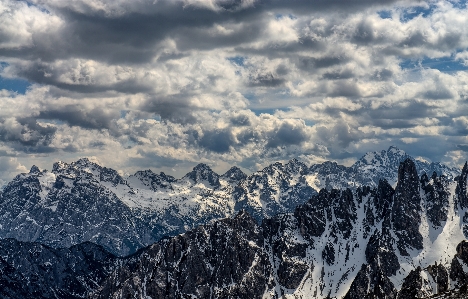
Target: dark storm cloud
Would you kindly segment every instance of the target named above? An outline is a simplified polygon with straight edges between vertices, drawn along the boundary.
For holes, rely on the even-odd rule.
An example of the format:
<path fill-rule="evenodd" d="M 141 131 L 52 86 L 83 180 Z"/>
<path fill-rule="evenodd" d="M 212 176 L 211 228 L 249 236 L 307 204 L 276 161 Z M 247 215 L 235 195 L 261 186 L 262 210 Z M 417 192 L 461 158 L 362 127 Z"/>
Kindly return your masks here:
<path fill-rule="evenodd" d="M 363 21 L 358 24 L 358 25 L 355 30 L 355 31 L 351 37 L 351 41 L 352 41 L 357 44 L 366 45 L 376 42 L 380 38 L 376 33 L 375 29 L 373 27 L 372 23 L 371 23 L 367 21 Z"/>
<path fill-rule="evenodd" d="M 36 119 L 27 117 L 28 118 L 18 118 L 0 119 L 0 141 L 8 144 L 18 151 L 36 153 L 46 153 L 56 151 L 49 146 L 56 132 L 56 128 L 51 126 L 44 126 L 38 123 Z"/>
<path fill-rule="evenodd" d="M 235 144 L 235 140 L 232 132 L 228 129 L 223 129 L 225 130 L 204 131 L 203 134 L 198 143 L 201 147 L 217 153 L 224 153 L 229 152 L 231 146 Z"/>
<path fill-rule="evenodd" d="M 451 90 L 441 83 L 440 82 L 436 82 L 436 84 L 429 89 L 420 93 L 419 92 L 419 97 L 423 98 L 424 99 L 439 100 L 450 99 L 454 98 L 455 94 Z"/>
<path fill-rule="evenodd" d="M 144 63 L 153 59 L 155 54 L 154 49 L 158 43 L 168 37 L 175 37 L 181 50 L 198 49 L 211 49 L 227 46 L 237 45 L 257 39 L 262 31 L 262 15 L 266 12 L 280 9 L 291 10 L 297 13 L 306 13 L 334 9 L 351 10 L 372 5 L 387 5 L 396 1 L 337 1 L 257 1 L 254 6 L 240 9 L 240 1 L 217 1 L 218 6 L 222 10 L 216 11 L 191 5 L 184 6 L 180 1 L 136 2 L 128 6 L 129 11 L 122 14 L 110 14 L 103 10 L 95 10 L 88 8 L 77 10 L 69 6 L 62 7 L 45 4 L 46 8 L 52 13 L 59 15 L 67 24 L 52 36 L 42 33 L 38 33 L 33 37 L 35 42 L 33 47 L 23 47 L 19 49 L 0 49 L 0 55 L 32 59 L 40 57 L 42 61 L 51 61 L 73 57 L 79 57 L 114 63 Z M 231 24 L 241 24 L 241 28 L 231 35 L 208 35 L 205 30 L 216 24 Z"/>
<path fill-rule="evenodd" d="M 302 126 L 285 122 L 284 122 L 274 131 L 270 133 L 269 139 L 267 144 L 267 148 L 271 148 L 280 146 L 295 145 L 300 144 L 306 140 L 308 136 L 305 130 L 305 126 Z"/>
<path fill-rule="evenodd" d="M 341 81 L 335 83 L 332 88 L 329 92 L 329 95 L 333 97 L 360 97 L 361 93 L 355 81 Z"/>
<path fill-rule="evenodd" d="M 258 86 L 269 87 L 277 87 L 285 83 L 284 79 L 274 77 L 273 74 L 269 73 L 267 74 L 258 75 L 250 79 L 249 84 L 250 86 L 254 87 Z"/>
<path fill-rule="evenodd" d="M 122 92 L 130 94 L 143 93 L 148 93 L 152 91 L 153 87 L 143 84 L 135 79 L 119 80 L 119 82 L 111 84 L 100 84 L 93 82 L 93 78 L 88 74 L 84 73 L 85 70 L 80 70 L 81 73 L 74 75 L 70 75 L 68 79 L 74 83 L 63 82 L 61 78 L 60 78 L 64 71 L 68 71 L 68 69 L 60 69 L 53 65 L 38 61 L 35 61 L 27 65 L 15 68 L 15 73 L 20 77 L 36 83 L 54 86 L 60 89 L 78 93 L 86 93 L 84 94 L 99 93 L 109 91 L 113 91 Z"/>
<path fill-rule="evenodd" d="M 346 63 L 349 59 L 345 57 L 330 56 L 326 56 L 324 57 L 318 58 L 304 57 L 300 58 L 298 66 L 303 70 L 312 71 L 315 69 L 325 68 Z"/>
<path fill-rule="evenodd" d="M 233 126 L 243 127 L 244 126 L 250 126 L 251 124 L 251 122 L 249 116 L 244 114 L 238 114 L 240 115 L 236 115 L 230 118 L 230 121 Z"/>
<path fill-rule="evenodd" d="M 192 6 L 184 7 L 180 1 L 160 1 L 154 2 L 146 1 L 136 2 L 128 7 L 132 10 L 119 15 L 113 15 L 103 10 L 90 10 L 80 11 L 74 10 L 71 6 L 61 7 L 45 5 L 51 12 L 57 14 L 65 21 L 66 25 L 58 31 L 56 35 L 48 36 L 43 33 L 38 33 L 33 37 L 35 41 L 34 46 L 17 49 L 0 49 L 0 55 L 33 59 L 39 57 L 46 62 L 73 57 L 92 59 L 112 63 L 139 64 L 148 62 L 154 58 L 158 43 L 167 38 L 176 38 L 178 45 L 182 50 L 197 49 L 212 49 L 224 45 L 232 45 L 257 38 L 261 30 L 260 21 L 242 28 L 233 35 L 227 36 L 206 34 L 206 30 L 216 23 L 224 23 L 245 21 L 260 12 L 249 9 L 245 9 L 238 13 L 227 10 L 217 12 Z"/>
<path fill-rule="evenodd" d="M 344 70 L 340 71 L 337 71 L 324 73 L 322 76 L 323 79 L 328 80 L 336 80 L 354 78 L 356 75 L 350 70 Z"/>
<path fill-rule="evenodd" d="M 391 121 L 412 120 L 420 118 L 429 117 L 433 117 L 437 115 L 437 106 L 431 105 L 422 101 L 408 100 L 407 101 L 400 103 L 395 104 L 391 106 L 383 105 L 376 109 L 371 109 L 367 111 L 368 115 L 372 120 L 377 121 L 387 120 Z M 391 128 L 391 123 L 389 126 L 385 128 Z"/>
<path fill-rule="evenodd" d="M 443 130 L 443 134 L 445 135 L 454 136 L 467 136 L 468 134 L 468 119 L 467 119 L 463 117 L 459 117 L 459 118 L 452 119 L 451 118 L 449 122 L 446 122 L 447 127 Z"/>
<path fill-rule="evenodd" d="M 111 129 L 113 120 L 120 118 L 120 114 L 114 111 L 101 109 L 99 108 L 86 109 L 77 105 L 66 105 L 59 110 L 55 109 L 45 110 L 47 111 L 41 111 L 37 117 L 38 119 L 59 120 L 67 123 L 71 126 L 78 126 L 87 129 Z"/>
<path fill-rule="evenodd" d="M 349 146 L 351 143 L 361 139 L 366 136 L 364 134 L 351 127 L 344 121 L 340 121 L 331 127 L 321 126 L 317 128 L 317 134 L 320 139 L 331 149 L 335 148 L 340 148 L 339 152 L 341 153 L 343 149 Z"/>
<path fill-rule="evenodd" d="M 239 133 L 238 133 L 236 137 L 240 144 L 244 145 L 246 144 L 253 143 L 257 143 L 261 142 L 262 138 L 262 137 L 261 133 L 257 131 L 253 128 L 248 128 L 244 130 L 243 130 Z"/>
<path fill-rule="evenodd" d="M 342 10 L 353 12 L 360 9 L 364 8 L 368 8 L 372 6 L 389 5 L 393 3 L 398 2 L 398 0 L 382 0 L 378 1 L 368 0 L 358 0 L 354 1 L 342 0 L 297 0 L 293 1 L 275 0 L 263 0 L 258 2 L 264 6 L 267 6 L 273 8 L 279 8 L 288 9 L 298 14 L 305 14 L 319 10 L 327 11 Z"/>
<path fill-rule="evenodd" d="M 371 78 L 372 80 L 381 81 L 386 81 L 390 80 L 393 76 L 394 75 L 392 71 L 387 69 L 380 69 L 382 70 L 377 70 L 372 74 Z"/>
<path fill-rule="evenodd" d="M 200 110 L 187 103 L 184 99 L 183 95 L 176 95 L 174 96 L 168 96 L 164 98 L 152 98 L 146 101 L 141 105 L 140 109 L 143 111 L 154 113 L 159 115 L 162 120 L 167 120 L 175 123 L 186 124 L 196 123 L 197 119 L 193 114 L 195 111 Z"/>

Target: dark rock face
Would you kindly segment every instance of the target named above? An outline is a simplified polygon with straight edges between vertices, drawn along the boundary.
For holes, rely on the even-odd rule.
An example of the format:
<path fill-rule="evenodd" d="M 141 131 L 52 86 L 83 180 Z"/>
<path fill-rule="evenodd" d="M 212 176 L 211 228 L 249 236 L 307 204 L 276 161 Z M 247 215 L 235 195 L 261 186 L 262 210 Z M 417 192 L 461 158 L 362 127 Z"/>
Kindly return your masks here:
<path fill-rule="evenodd" d="M 464 241 L 457 245 L 457 252 L 455 256 L 452 261 L 450 269 L 450 276 L 451 280 L 455 281 L 457 286 L 461 286 L 467 284 L 468 284 L 468 274 L 464 270 L 464 266 L 468 265 L 468 241 Z"/>
<path fill-rule="evenodd" d="M 296 242 L 296 238 L 292 232 L 297 229 L 297 220 L 291 215 L 280 215 L 271 219 L 265 219 L 262 224 L 264 240 L 264 248 L 271 257 L 272 268 L 277 270 L 273 274 L 278 284 L 279 288 L 293 289 L 297 288 L 308 270 L 313 270 L 313 266 L 305 261 L 307 248 L 309 244 L 305 242 Z"/>
<path fill-rule="evenodd" d="M 93 298 L 145 298 L 149 296 L 153 298 L 188 298 L 192 296 L 199 298 L 261 298 L 271 281 L 272 272 L 267 254 L 263 250 L 263 237 L 260 229 L 248 214 L 241 212 L 234 218 L 219 221 L 210 226 L 201 226 L 194 230 L 174 238 L 162 241 L 146 249 L 127 260 L 118 271 L 114 272 L 98 294 Z"/>
<path fill-rule="evenodd" d="M 382 233 L 376 230 L 369 240 L 365 251 L 366 257 L 366 262 L 370 265 L 372 270 L 377 273 L 381 273 L 386 276 L 391 276 L 396 274 L 396 272 L 400 267 L 398 259 L 393 249 L 393 241 L 386 230 Z"/>
<path fill-rule="evenodd" d="M 442 222 L 445 222 L 447 219 L 449 200 L 450 194 L 448 190 L 448 182 L 445 176 L 439 176 L 434 172 L 430 180 L 425 173 L 421 177 L 421 187 L 424 191 L 426 195 L 426 202 L 427 214 L 428 218 L 432 224 L 436 227 L 442 226 Z"/>
<path fill-rule="evenodd" d="M 376 209 L 376 221 L 378 222 L 383 220 L 386 215 L 387 217 L 390 213 L 389 211 L 393 202 L 393 196 L 395 191 L 386 180 L 380 180 L 376 191 L 374 197 L 375 198 L 374 205 Z"/>
<path fill-rule="evenodd" d="M 362 298 L 367 299 L 373 299 L 377 298 L 382 299 L 394 299 L 397 294 L 397 290 L 396 290 L 391 282 L 379 269 L 372 266 L 363 264 L 344 299 L 358 299 Z"/>
<path fill-rule="evenodd" d="M 421 268 L 419 267 L 418 266 L 415 270 L 411 271 L 407 277 L 405 278 L 401 289 L 398 294 L 397 299 L 414 299 L 423 297 L 424 295 L 421 291 L 423 284 L 421 276 Z"/>
<path fill-rule="evenodd" d="M 106 279 L 116 265 L 117 257 L 107 252 L 100 246 L 88 242 L 65 249 L 55 249 L 35 243 L 22 242 L 11 239 L 2 239 L 0 243 L 0 298 L 61 298 L 65 299 L 84 298 L 96 290 L 99 285 Z"/>
<path fill-rule="evenodd" d="M 319 237 L 324 233 L 326 224 L 325 211 L 327 203 L 326 201 L 329 193 L 326 190 L 322 189 L 318 195 L 313 197 L 310 201 L 296 208 L 294 215 L 298 221 L 298 225 L 301 235 L 305 238 L 309 240 L 313 237 Z"/>
<path fill-rule="evenodd" d="M 467 190 L 468 170 L 468 161 L 464 166 L 460 175 L 455 180 L 457 181 L 456 194 L 458 199 L 457 201 L 457 205 L 461 208 L 463 209 L 468 208 L 468 197 Z"/>
<path fill-rule="evenodd" d="M 426 270 L 430 275 L 436 284 L 436 290 L 434 290 L 434 293 L 441 293 L 445 292 L 449 289 L 450 285 L 449 280 L 449 275 L 447 270 L 443 265 L 435 263 L 437 264 L 433 265 L 430 265 Z"/>
<path fill-rule="evenodd" d="M 455 180 L 457 181 L 457 186 L 455 191 L 457 199 L 455 203 L 457 208 L 458 206 L 464 213 L 462 211 L 463 227 L 463 231 L 466 238 L 468 238 L 468 195 L 467 191 L 468 171 L 468 163 L 465 163 L 461 173 Z"/>
<path fill-rule="evenodd" d="M 398 183 L 395 191 L 392 212 L 392 223 L 397 239 L 397 247 L 402 255 L 410 255 L 406 250 L 410 247 L 421 250 L 423 247 L 422 243 L 423 238 L 418 229 L 421 222 L 420 211 L 421 213 L 421 198 L 419 192 L 419 179 L 414 162 L 408 159 L 401 163 L 398 172 Z"/>

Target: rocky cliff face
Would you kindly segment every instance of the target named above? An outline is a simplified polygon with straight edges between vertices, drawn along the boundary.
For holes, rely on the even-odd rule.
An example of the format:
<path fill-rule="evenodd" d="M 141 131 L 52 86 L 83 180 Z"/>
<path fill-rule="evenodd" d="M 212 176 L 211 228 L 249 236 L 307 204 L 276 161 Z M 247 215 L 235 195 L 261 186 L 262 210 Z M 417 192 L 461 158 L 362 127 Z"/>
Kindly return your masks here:
<path fill-rule="evenodd" d="M 247 211 L 241 211 L 234 216 L 197 227 L 175 237 L 164 239 L 126 258 L 116 259 L 112 255 L 104 259 L 110 263 L 103 265 L 103 258 L 88 255 L 89 263 L 101 269 L 93 287 L 83 287 L 91 298 L 340 298 L 353 299 L 362 298 L 375 299 L 426 298 L 430 296 L 441 298 L 464 298 L 468 281 L 468 247 L 464 228 L 466 224 L 464 200 L 468 167 L 453 181 L 437 174 L 418 176 L 416 165 L 410 158 L 400 163 L 395 189 L 387 180 L 380 180 L 376 187 L 360 187 L 353 189 L 323 189 L 308 201 L 296 207 L 292 213 L 281 214 L 264 219 L 261 225 Z M 38 281 L 53 290 L 68 289 L 58 279 L 47 284 L 47 273 L 41 272 L 40 263 L 32 259 L 27 267 L 34 269 L 21 278 L 27 281 Z M 20 263 L 10 256 L 16 251 L 12 248 L 2 255 L 2 281 L 9 281 L 10 273 L 21 273 Z M 208 177 L 195 176 L 199 184 L 217 184 Z M 280 164 L 266 171 L 267 175 L 275 174 Z M 118 177 L 109 175 L 114 184 L 119 184 Z M 11 294 L 20 286 L 11 283 Z M 51 265 L 62 265 L 59 259 L 51 261 Z M 171 183 L 176 190 L 177 183 Z"/>
<path fill-rule="evenodd" d="M 118 265 L 117 258 L 103 249 L 102 247 L 89 242 L 80 244 L 67 249 L 54 249 L 37 243 L 23 242 L 12 239 L 2 239 L 0 243 L 0 297 L 5 299 L 28 298 L 86 298 L 95 291 Z"/>
<path fill-rule="evenodd" d="M 117 270 L 110 277 L 93 298 L 243 298 L 260 298 L 268 287 L 272 284 L 271 267 L 268 254 L 263 250 L 263 239 L 262 232 L 252 217 L 246 213 L 241 212 L 233 218 L 218 221 L 211 225 L 201 226 L 189 232 L 171 239 L 167 239 L 155 244 L 131 257 Z"/>
<path fill-rule="evenodd" d="M 465 260 L 468 246 L 463 233 L 464 220 L 460 216 L 461 209 L 455 205 L 458 199 L 456 183 L 446 183 L 445 178 L 433 174 L 430 179 L 426 176 L 418 177 L 415 163 L 408 159 L 400 164 L 397 184 L 395 189 L 385 180 L 381 180 L 376 188 L 358 188 L 354 190 L 322 190 L 308 202 L 297 207 L 294 213 L 284 214 L 267 219 L 259 226 L 244 213 L 232 219 L 201 227 L 194 231 L 157 244 L 129 260 L 127 265 L 113 273 L 97 293 L 94 298 L 138 298 L 148 296 L 152 298 L 183 298 L 193 296 L 200 298 L 234 298 L 386 298 L 420 298 L 450 292 L 457 293 L 467 283 L 468 265 Z M 213 270 L 220 266 L 211 260 L 213 256 L 224 264 L 229 264 L 230 272 Z M 177 249 L 176 257 L 168 256 L 168 248 Z M 228 261 L 221 258 L 222 252 L 228 253 L 232 260 Z M 242 284 L 245 279 L 257 287 L 249 288 Z M 201 282 L 186 288 L 186 283 L 192 283 L 194 278 Z M 250 220 L 242 221 L 241 229 L 234 224 L 240 222 L 237 218 Z M 218 240 L 234 239 L 237 245 Z M 224 293 L 220 293 L 220 281 L 224 281 Z M 207 287 L 201 292 L 201 286 L 217 286 L 209 291 Z M 242 258 L 238 250 L 246 252 Z M 435 212 L 435 206 L 443 207 Z M 189 264 L 196 259 L 198 264 Z"/>

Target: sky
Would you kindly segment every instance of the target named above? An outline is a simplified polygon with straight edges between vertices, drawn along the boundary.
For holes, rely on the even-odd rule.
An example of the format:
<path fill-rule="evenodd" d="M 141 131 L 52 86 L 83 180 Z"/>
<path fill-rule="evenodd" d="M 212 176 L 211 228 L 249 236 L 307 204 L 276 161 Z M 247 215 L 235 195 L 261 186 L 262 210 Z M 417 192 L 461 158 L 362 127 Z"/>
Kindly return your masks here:
<path fill-rule="evenodd" d="M 274 162 L 297 158 L 311 165 L 328 159 L 348 166 L 367 151 L 379 151 L 394 145 L 414 156 L 458 167 L 468 158 L 468 11 L 466 1 L 318 0 L 130 0 L 0 0 L 0 184 L 35 165 L 50 170 L 55 161 L 71 162 L 83 157 L 89 157 L 126 175 L 142 169 L 165 172 L 180 177 L 198 163 L 205 163 L 221 174 L 234 164 L 247 171 L 256 171 Z"/>

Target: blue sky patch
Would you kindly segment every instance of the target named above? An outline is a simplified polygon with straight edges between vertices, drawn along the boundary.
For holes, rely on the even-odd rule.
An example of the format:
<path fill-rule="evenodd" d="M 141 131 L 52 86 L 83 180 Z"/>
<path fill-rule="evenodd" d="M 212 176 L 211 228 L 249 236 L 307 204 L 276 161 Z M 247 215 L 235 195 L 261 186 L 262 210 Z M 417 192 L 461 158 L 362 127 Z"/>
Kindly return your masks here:
<path fill-rule="evenodd" d="M 5 89 L 7 90 L 16 92 L 20 94 L 25 94 L 28 88 L 28 87 L 32 85 L 26 80 L 18 78 L 5 78 L 0 75 L 0 90 Z M 9 66 L 9 64 L 5 62 L 1 61 L 0 62 L 0 74 L 3 70 L 3 69 Z"/>
<path fill-rule="evenodd" d="M 401 15 L 400 17 L 400 21 L 405 22 L 407 22 L 421 15 L 421 16 L 425 18 L 432 14 L 433 12 L 437 7 L 436 5 L 429 5 L 429 7 L 425 7 L 419 6 L 415 7 L 411 7 L 403 10 Z"/>
<path fill-rule="evenodd" d="M 382 11 L 378 11 L 377 14 L 381 17 L 379 18 L 386 19 L 391 19 L 392 17 L 392 12 L 388 10 L 384 10 Z"/>
<path fill-rule="evenodd" d="M 27 90 L 31 85 L 32 84 L 27 81 L 22 79 L 11 79 L 0 76 L 0 90 L 4 89 L 16 92 L 20 94 L 25 94 Z"/>
<path fill-rule="evenodd" d="M 229 57 L 226 59 L 233 63 L 239 66 L 244 66 L 245 57 L 241 56 L 237 56 L 233 57 Z"/>
<path fill-rule="evenodd" d="M 442 72 L 448 72 L 463 71 L 468 70 L 468 66 L 464 65 L 460 60 L 456 60 L 452 57 L 444 57 L 438 58 L 433 59 L 429 58 L 425 58 L 421 60 L 409 60 L 411 59 L 403 60 L 400 64 L 401 69 L 417 69 L 421 67 L 426 68 L 436 69 Z"/>

